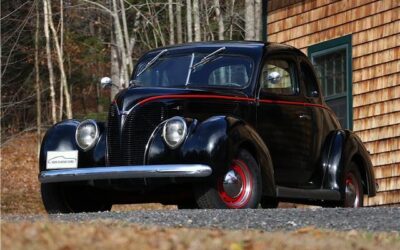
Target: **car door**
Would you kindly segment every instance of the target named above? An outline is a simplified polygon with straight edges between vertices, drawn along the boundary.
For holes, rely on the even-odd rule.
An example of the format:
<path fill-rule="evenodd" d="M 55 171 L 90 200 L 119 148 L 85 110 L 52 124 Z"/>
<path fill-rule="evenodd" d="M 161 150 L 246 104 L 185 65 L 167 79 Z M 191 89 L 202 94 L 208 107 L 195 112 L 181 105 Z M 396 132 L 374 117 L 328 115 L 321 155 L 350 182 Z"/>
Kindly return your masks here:
<path fill-rule="evenodd" d="M 296 59 L 295 57 L 287 56 L 269 56 L 263 65 L 259 81 L 260 86 L 257 113 L 257 127 L 260 134 L 269 149 L 272 159 L 274 167 L 276 183 L 279 185 L 292 187 L 307 186 L 310 175 L 310 170 L 308 165 L 310 156 L 310 135 L 312 136 L 312 127 L 313 119 L 312 110 L 306 105 L 304 105 L 304 96 L 301 95 L 300 80 Z"/>

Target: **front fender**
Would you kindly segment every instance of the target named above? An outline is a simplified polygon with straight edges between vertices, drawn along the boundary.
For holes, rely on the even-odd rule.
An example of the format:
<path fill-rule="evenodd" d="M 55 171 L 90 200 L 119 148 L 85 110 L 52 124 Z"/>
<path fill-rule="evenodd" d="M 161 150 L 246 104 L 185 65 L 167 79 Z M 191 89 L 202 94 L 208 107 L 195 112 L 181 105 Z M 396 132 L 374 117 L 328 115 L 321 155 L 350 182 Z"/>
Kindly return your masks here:
<path fill-rule="evenodd" d="M 105 127 L 104 123 L 97 122 L 100 132 L 100 136 L 98 141 L 96 145 L 90 150 L 86 152 L 82 151 L 77 145 L 75 139 L 75 135 L 76 129 L 80 122 L 76 120 L 66 120 L 56 124 L 49 129 L 46 133 L 42 141 L 40 150 L 39 167 L 40 171 L 46 170 L 47 151 L 67 151 L 78 150 L 78 168 L 82 167 L 86 167 L 105 166 L 106 139 L 105 132 Z"/>
<path fill-rule="evenodd" d="M 357 135 L 348 130 L 337 130 L 332 132 L 327 138 L 322 155 L 322 164 L 324 175 L 322 183 L 322 189 L 330 189 L 339 191 L 344 198 L 345 188 L 343 184 L 344 182 L 344 178 L 345 168 L 353 161 L 357 163 L 362 179 L 364 190 L 364 192 L 370 196 L 374 196 L 376 193 L 375 178 L 371 161 L 368 152 Z"/>
<path fill-rule="evenodd" d="M 251 153 L 258 163 L 261 169 L 263 185 L 263 195 L 275 197 L 275 185 L 272 164 L 268 149 L 255 131 L 243 121 L 232 117 L 222 116 L 214 116 L 202 122 L 190 119 L 186 119 L 188 127 L 188 134 L 186 139 L 182 145 L 176 149 L 170 149 L 165 143 L 162 137 L 162 124 L 158 127 L 149 143 L 146 154 L 146 164 L 159 164 L 196 163 L 209 165 L 213 170 L 212 178 L 219 176 L 226 172 L 228 166 L 238 152 L 240 148 L 244 148 Z"/>

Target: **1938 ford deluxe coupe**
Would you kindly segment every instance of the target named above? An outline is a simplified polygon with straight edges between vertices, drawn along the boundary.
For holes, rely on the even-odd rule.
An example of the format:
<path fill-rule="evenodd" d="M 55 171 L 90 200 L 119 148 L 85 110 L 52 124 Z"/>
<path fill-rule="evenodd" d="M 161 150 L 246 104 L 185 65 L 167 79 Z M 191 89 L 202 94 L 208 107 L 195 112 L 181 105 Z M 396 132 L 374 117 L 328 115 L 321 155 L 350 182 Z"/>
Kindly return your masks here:
<path fill-rule="evenodd" d="M 155 202 L 166 204 L 177 204 L 179 208 L 239 208 L 276 207 L 279 201 L 287 201 L 330 206 L 358 207 L 363 205 L 363 195 L 376 195 L 375 180 L 369 154 L 358 137 L 351 131 L 342 129 L 337 119 L 323 99 L 314 70 L 307 57 L 295 48 L 279 44 L 255 42 L 208 42 L 187 44 L 157 49 L 146 53 L 138 62 L 133 72 L 129 87 L 119 92 L 110 106 L 107 122 L 67 120 L 54 125 L 46 134 L 41 145 L 39 178 L 44 206 L 49 213 L 109 210 L 113 204 Z M 103 84 L 113 84 L 106 79 Z"/>

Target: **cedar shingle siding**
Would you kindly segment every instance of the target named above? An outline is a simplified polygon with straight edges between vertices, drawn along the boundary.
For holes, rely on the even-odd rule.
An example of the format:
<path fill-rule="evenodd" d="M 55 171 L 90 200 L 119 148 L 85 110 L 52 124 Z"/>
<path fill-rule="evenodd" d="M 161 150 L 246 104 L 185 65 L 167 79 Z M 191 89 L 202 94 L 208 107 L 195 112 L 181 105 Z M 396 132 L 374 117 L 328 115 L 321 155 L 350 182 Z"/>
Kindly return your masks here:
<path fill-rule="evenodd" d="M 302 1 L 296 0 L 284 0 L 280 1 L 268 0 L 268 41 L 288 44 L 300 48 L 306 55 L 308 46 L 352 34 L 352 71 L 353 119 L 353 129 L 360 137 L 371 154 L 379 189 L 377 196 L 371 199 L 365 198 L 365 205 L 400 204 L 400 1 L 394 0 L 309 0 Z"/>

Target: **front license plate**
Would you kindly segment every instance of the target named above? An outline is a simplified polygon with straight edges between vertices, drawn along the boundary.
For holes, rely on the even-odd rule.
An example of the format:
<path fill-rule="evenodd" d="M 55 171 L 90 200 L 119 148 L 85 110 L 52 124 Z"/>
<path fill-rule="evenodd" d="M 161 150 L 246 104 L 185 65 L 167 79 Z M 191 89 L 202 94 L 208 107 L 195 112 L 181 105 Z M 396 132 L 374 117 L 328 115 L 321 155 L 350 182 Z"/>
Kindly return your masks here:
<path fill-rule="evenodd" d="M 77 168 L 78 164 L 78 152 L 77 150 L 75 151 L 48 151 L 47 154 L 47 160 L 46 169 L 62 169 Z"/>

